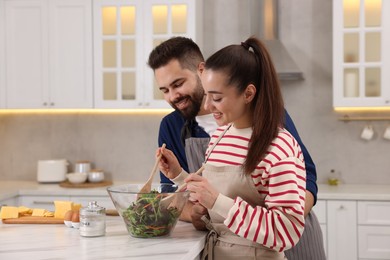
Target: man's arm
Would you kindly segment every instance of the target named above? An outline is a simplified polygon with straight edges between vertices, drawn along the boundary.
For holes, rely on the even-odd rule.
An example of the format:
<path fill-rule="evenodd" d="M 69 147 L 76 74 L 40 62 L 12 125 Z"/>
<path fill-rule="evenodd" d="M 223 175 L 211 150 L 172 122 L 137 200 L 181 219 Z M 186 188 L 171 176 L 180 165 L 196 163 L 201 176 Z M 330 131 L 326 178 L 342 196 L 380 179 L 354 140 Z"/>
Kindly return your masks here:
<path fill-rule="evenodd" d="M 292 134 L 299 144 L 301 148 L 304 157 L 306 170 L 306 189 L 305 212 L 305 216 L 310 212 L 311 208 L 316 204 L 318 188 L 316 183 L 317 179 L 316 168 L 314 163 L 308 151 L 303 143 L 293 122 L 286 110 L 285 109 L 285 128 Z"/>

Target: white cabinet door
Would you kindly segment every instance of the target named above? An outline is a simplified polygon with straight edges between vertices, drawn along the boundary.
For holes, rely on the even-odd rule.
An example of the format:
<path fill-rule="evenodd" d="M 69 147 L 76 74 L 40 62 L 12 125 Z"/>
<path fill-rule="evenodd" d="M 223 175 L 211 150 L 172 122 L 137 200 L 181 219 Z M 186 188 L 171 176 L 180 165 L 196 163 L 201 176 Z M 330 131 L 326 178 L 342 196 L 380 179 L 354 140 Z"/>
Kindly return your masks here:
<path fill-rule="evenodd" d="M 202 28 L 201 23 L 202 19 L 201 12 L 202 0 L 132 0 L 93 0 L 94 8 L 94 88 L 95 108 L 170 108 L 157 87 L 155 83 L 153 72 L 147 65 L 149 54 L 156 45 L 174 36 L 185 36 L 201 42 L 200 32 Z"/>
<path fill-rule="evenodd" d="M 390 259 L 390 210 L 390 202 L 380 201 L 358 201 L 358 224 L 359 258 L 363 259 Z"/>
<path fill-rule="evenodd" d="M 0 1 L 0 57 L 2 57 L 0 60 L 0 108 L 5 108 L 5 57 L 5 38 L 4 31 L 5 27 L 4 24 L 4 20 L 5 14 L 4 1 Z"/>
<path fill-rule="evenodd" d="M 70 200 L 76 203 L 81 203 L 82 207 L 87 207 L 89 202 L 94 201 L 96 201 L 98 205 L 105 208 L 106 209 L 115 209 L 115 207 L 112 201 L 108 195 L 106 196 L 71 196 Z"/>
<path fill-rule="evenodd" d="M 5 100 L 7 108 L 92 108 L 92 29 L 91 6 L 90 0 L 1 0 L 4 4 L 5 18 L 1 17 L 4 25 L 5 45 L 6 52 L 4 65 L 6 73 L 4 82 L 6 95 Z"/>
<path fill-rule="evenodd" d="M 321 230 L 322 231 L 324 247 L 326 255 L 327 255 L 327 216 L 326 201 L 324 200 L 317 200 L 317 202 L 312 211 L 314 211 L 320 224 Z"/>
<path fill-rule="evenodd" d="M 93 69 L 92 64 L 92 5 L 90 0 L 49 0 L 49 19 L 50 23 L 49 28 L 50 46 L 50 69 L 50 101 L 55 108 L 93 108 L 93 86 L 92 81 L 93 77 L 92 73 Z"/>
<path fill-rule="evenodd" d="M 327 201 L 327 226 L 328 230 L 327 234 L 328 238 L 327 240 L 328 244 L 328 259 L 335 260 L 357 260 L 357 208 L 356 201 Z"/>
<path fill-rule="evenodd" d="M 334 0 L 333 3 L 333 103 L 334 107 L 373 107 L 390 106 L 390 90 L 388 87 L 390 83 L 390 51 L 388 47 L 390 43 L 390 1 L 381 1 L 359 0 L 354 1 Z"/>
<path fill-rule="evenodd" d="M 18 206 L 18 197 L 16 196 L 8 199 L 2 200 L 0 202 L 0 209 L 1 207 L 2 206 Z"/>
<path fill-rule="evenodd" d="M 48 6 L 44 0 L 5 0 L 5 18 L 4 22 L 5 28 L 5 42 L 6 54 L 5 58 L 6 80 L 6 106 L 10 108 L 33 108 L 42 107 L 45 100 L 49 101 L 48 90 L 48 29 L 47 10 Z"/>

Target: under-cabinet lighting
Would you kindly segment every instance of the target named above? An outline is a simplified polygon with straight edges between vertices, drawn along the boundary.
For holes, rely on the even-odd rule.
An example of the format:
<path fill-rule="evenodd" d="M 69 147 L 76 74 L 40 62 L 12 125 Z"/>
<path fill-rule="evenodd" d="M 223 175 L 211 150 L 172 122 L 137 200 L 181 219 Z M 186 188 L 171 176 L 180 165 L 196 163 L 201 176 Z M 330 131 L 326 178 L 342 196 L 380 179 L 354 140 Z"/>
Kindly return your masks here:
<path fill-rule="evenodd" d="M 0 109 L 0 115 L 3 114 L 58 114 L 92 114 L 96 115 L 103 114 L 122 114 L 127 115 L 125 114 L 132 115 L 165 115 L 173 111 L 173 109 Z"/>
<path fill-rule="evenodd" d="M 344 112 L 342 113 L 351 112 L 390 112 L 390 107 L 334 107 L 334 111 L 337 112 Z"/>

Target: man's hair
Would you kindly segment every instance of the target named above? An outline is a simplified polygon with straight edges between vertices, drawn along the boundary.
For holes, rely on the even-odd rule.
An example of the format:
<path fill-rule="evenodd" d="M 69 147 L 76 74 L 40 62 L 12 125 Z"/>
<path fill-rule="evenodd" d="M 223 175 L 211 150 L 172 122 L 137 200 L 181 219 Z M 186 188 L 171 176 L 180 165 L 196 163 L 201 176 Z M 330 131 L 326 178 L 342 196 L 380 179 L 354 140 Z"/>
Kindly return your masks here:
<path fill-rule="evenodd" d="M 159 45 L 153 49 L 149 56 L 148 65 L 154 70 L 155 70 L 169 63 L 171 60 L 176 59 L 178 60 L 182 68 L 188 69 L 192 71 L 196 71 L 199 64 L 204 61 L 204 59 L 198 45 L 191 39 L 183 37 L 174 37 L 163 42 Z"/>

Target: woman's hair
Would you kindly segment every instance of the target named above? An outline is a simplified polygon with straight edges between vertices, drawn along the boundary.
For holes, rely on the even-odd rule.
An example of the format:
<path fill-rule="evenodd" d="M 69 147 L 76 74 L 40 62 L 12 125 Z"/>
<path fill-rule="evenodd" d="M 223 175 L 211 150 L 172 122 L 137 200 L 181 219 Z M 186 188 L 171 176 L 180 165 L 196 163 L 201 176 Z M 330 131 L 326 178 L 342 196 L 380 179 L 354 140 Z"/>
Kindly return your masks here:
<path fill-rule="evenodd" d="M 204 59 L 199 47 L 192 39 L 183 37 L 173 37 L 163 42 L 159 45 L 153 49 L 149 56 L 148 65 L 154 70 L 164 66 L 174 59 L 178 60 L 182 68 L 188 69 L 192 71 L 196 71 L 200 63 L 204 61 Z"/>
<path fill-rule="evenodd" d="M 248 155 L 243 165 L 245 174 L 249 174 L 253 172 L 258 164 L 265 155 L 273 139 L 277 136 L 279 127 L 283 125 L 284 119 L 284 108 L 282 96 L 276 72 L 270 56 L 267 50 L 260 40 L 251 37 L 239 45 L 230 45 L 218 51 L 207 59 L 205 65 L 205 69 L 209 70 L 222 72 L 228 77 L 225 85 L 235 86 L 239 94 L 243 93 L 249 84 L 253 84 L 256 88 L 256 93 L 251 105 L 251 109 L 253 113 L 253 132 L 249 144 Z"/>

